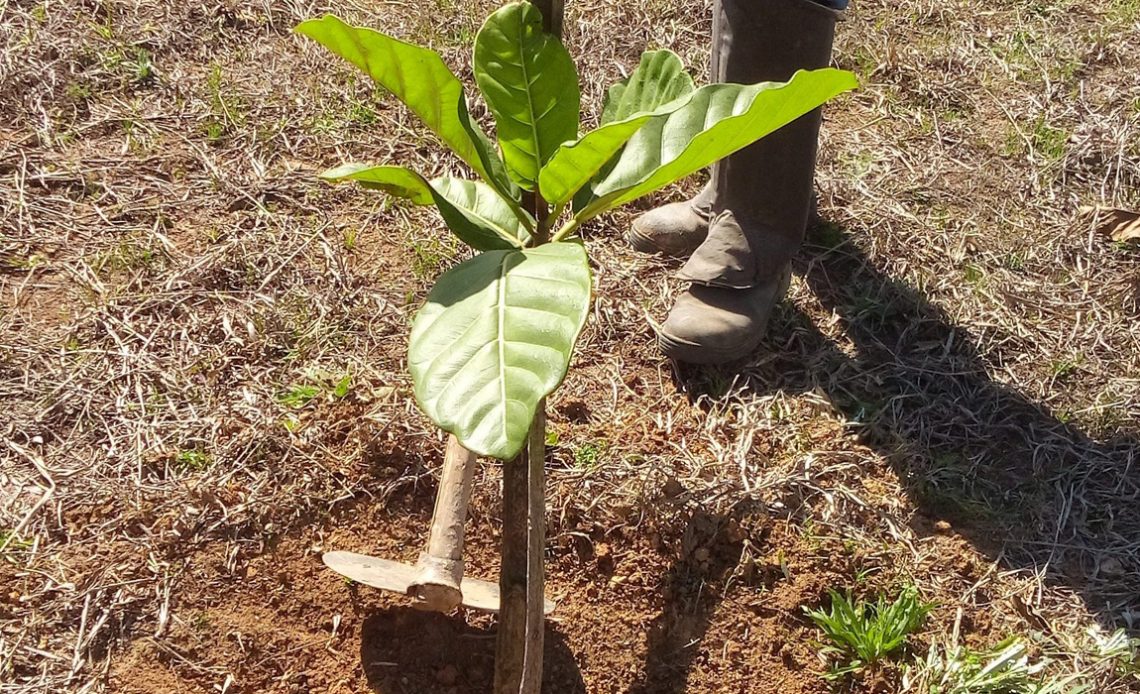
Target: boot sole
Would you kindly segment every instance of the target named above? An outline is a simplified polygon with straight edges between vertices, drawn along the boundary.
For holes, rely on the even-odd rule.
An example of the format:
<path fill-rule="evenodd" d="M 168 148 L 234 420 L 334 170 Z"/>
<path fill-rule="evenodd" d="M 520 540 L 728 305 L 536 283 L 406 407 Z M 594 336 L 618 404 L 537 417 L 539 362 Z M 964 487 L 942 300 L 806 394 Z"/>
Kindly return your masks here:
<path fill-rule="evenodd" d="M 718 365 L 732 362 L 750 355 L 762 341 L 767 324 L 758 332 L 759 337 L 749 344 L 743 344 L 731 349 L 718 349 L 688 342 L 659 331 L 657 335 L 658 346 L 665 355 L 671 359 L 681 362 L 697 365 Z"/>

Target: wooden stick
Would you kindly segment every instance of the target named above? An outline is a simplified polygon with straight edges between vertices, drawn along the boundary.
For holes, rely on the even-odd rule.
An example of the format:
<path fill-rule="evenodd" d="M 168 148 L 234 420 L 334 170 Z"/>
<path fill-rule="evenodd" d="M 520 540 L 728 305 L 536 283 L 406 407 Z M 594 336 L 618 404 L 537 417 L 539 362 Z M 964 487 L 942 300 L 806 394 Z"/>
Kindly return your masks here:
<path fill-rule="evenodd" d="M 526 633 L 523 675 L 519 690 L 525 694 L 538 693 L 541 687 L 543 662 L 545 614 L 545 577 L 544 564 L 545 542 L 545 483 L 544 474 L 546 427 L 545 399 L 539 402 L 539 408 L 529 433 L 527 449 L 528 479 L 528 564 L 526 606 Z"/>
<path fill-rule="evenodd" d="M 543 14 L 544 20 L 543 28 L 545 32 L 557 36 L 561 37 L 563 32 L 564 16 L 564 0 L 530 0 Z"/>
<path fill-rule="evenodd" d="M 448 613 L 461 603 L 462 596 L 460 587 L 464 572 L 463 550 L 464 546 L 464 531 L 477 457 L 463 446 L 452 434 L 448 440 L 427 544 L 417 563 L 418 575 L 408 590 L 408 594 L 416 598 L 423 608 Z"/>

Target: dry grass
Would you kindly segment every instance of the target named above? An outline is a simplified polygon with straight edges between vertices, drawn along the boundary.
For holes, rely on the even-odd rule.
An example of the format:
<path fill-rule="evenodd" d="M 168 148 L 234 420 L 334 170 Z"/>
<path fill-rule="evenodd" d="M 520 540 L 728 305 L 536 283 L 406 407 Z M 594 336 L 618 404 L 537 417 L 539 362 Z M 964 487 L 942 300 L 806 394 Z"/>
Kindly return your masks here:
<path fill-rule="evenodd" d="M 1140 16 L 1136 0 L 1028 2 L 866 1 L 842 25 L 836 62 L 861 74 L 864 89 L 829 109 L 819 175 L 824 224 L 802 254 L 789 305 L 778 316 L 765 350 L 739 369 L 678 372 L 654 352 L 645 316 L 663 317 L 676 285 L 665 280 L 671 265 L 635 255 L 618 242 L 628 213 L 587 231 L 598 258 L 596 308 L 570 379 L 552 403 L 554 543 L 580 524 L 670 526 L 654 499 L 682 494 L 686 509 L 728 514 L 746 499 L 758 500 L 826 549 L 856 544 L 884 584 L 910 580 L 941 606 L 930 637 L 944 641 L 964 618 L 994 634 L 1031 634 L 1058 674 L 1077 672 L 1102 693 L 1136 687 L 1097 653 L 1087 629 L 1140 628 L 1140 254 L 1083 228 L 1076 211 L 1085 204 L 1140 208 L 1140 63 L 1134 47 Z M 220 546 L 235 566 L 285 534 L 335 515 L 348 500 L 382 499 L 420 484 L 439 460 L 440 440 L 411 403 L 402 359 L 408 319 L 435 274 L 458 255 L 432 216 L 371 196 L 319 186 L 312 174 L 343 159 L 398 160 L 436 171 L 453 165 L 398 106 L 288 33 L 293 24 L 327 9 L 443 49 L 450 64 L 466 69 L 468 43 L 490 1 L 422 8 L 402 3 L 291 4 L 0 1 L 0 530 L 0 692 L 100 691 L 121 648 L 140 637 L 161 641 L 178 612 L 179 582 L 195 549 Z M 569 0 L 568 42 L 580 61 L 585 99 L 595 114 L 604 90 L 647 47 L 671 46 L 702 74 L 708 9 L 700 0 Z M 976 573 L 937 570 L 949 535 Z"/>

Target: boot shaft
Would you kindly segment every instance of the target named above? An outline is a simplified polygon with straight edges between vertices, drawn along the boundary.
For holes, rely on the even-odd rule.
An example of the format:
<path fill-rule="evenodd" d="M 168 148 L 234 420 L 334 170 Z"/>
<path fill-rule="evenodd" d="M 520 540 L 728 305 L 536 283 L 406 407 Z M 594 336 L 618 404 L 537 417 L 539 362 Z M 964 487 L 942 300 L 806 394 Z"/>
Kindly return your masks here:
<path fill-rule="evenodd" d="M 700 283 L 728 287 L 751 287 L 777 275 L 801 246 L 811 206 L 821 113 L 819 108 L 715 165 L 711 175 L 714 219 L 709 236 L 682 271 L 682 277 Z M 714 5 L 712 74 L 714 81 L 744 83 L 788 80 L 798 70 L 829 66 L 835 29 L 840 13 L 813 0 L 717 0 Z"/>

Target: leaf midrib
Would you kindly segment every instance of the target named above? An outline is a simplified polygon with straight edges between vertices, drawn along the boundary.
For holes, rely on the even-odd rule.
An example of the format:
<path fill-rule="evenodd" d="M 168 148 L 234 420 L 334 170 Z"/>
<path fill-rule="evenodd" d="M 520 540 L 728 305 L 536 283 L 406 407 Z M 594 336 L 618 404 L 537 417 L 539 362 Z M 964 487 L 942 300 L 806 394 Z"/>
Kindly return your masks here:
<path fill-rule="evenodd" d="M 529 125 L 531 134 L 532 143 L 534 147 L 535 167 L 535 177 L 537 180 L 537 172 L 541 169 L 542 161 L 542 153 L 540 148 L 537 118 L 532 95 L 532 84 L 529 74 L 525 52 L 526 36 L 525 15 L 519 12 L 518 16 L 520 25 L 519 36 L 519 62 L 524 82 L 527 86 L 525 90 L 530 121 Z"/>

